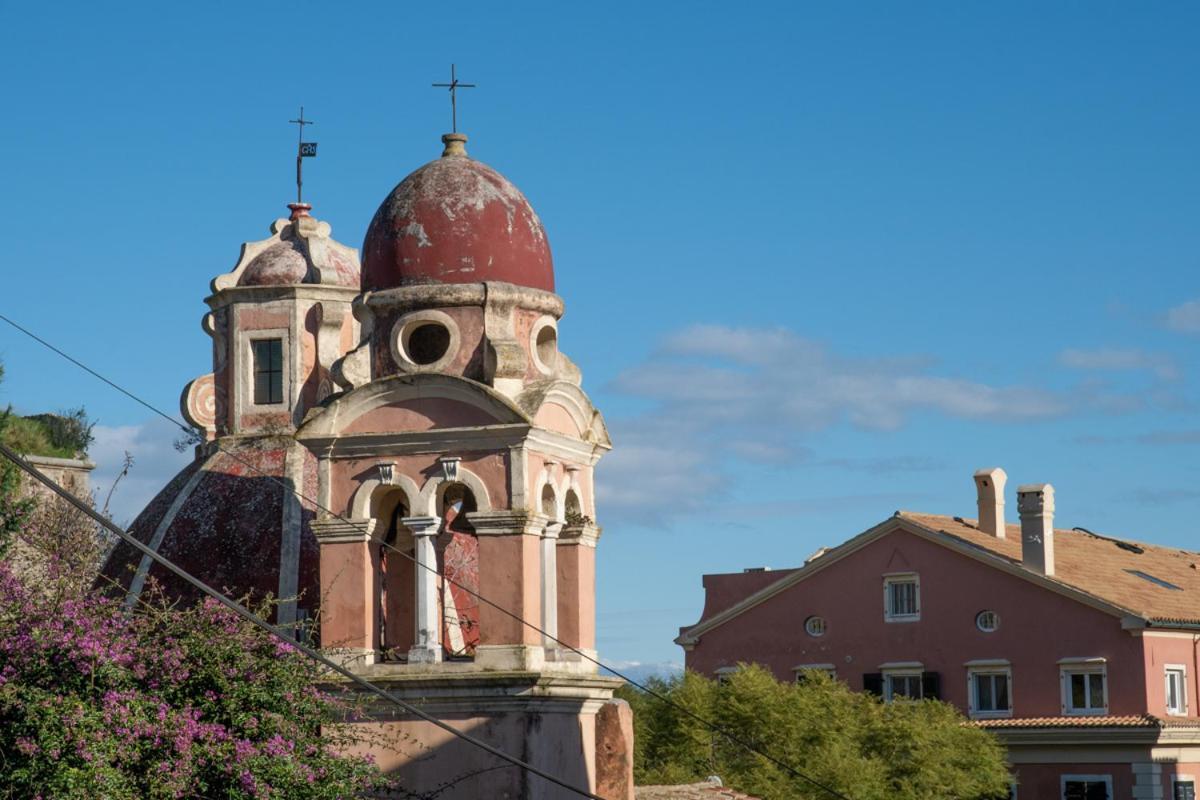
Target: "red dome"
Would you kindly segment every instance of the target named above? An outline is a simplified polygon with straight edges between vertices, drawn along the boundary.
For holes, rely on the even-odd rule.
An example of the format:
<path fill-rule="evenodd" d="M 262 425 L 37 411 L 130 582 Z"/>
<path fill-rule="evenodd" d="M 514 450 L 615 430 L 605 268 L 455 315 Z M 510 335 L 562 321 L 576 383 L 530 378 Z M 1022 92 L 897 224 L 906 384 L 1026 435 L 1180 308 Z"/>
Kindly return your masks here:
<path fill-rule="evenodd" d="M 553 263 L 547 238 L 541 222 L 522 193 L 495 170 L 467 156 L 463 144 L 467 138 L 460 133 L 443 136 L 446 148 L 442 157 L 423 166 L 402 180 L 382 203 L 370 224 L 363 246 L 362 289 L 373 290 L 428 283 L 475 283 L 485 281 L 501 281 L 554 292 Z"/>

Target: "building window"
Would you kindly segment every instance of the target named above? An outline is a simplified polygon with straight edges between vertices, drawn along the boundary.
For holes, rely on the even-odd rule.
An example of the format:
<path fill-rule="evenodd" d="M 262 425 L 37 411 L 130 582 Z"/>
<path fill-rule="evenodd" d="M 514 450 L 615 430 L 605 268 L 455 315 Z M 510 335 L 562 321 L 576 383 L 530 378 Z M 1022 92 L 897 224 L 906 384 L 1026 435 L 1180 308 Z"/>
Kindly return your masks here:
<path fill-rule="evenodd" d="M 885 675 L 885 700 L 890 702 L 897 698 L 921 699 L 923 695 L 922 676 L 920 672 L 913 673 L 889 673 Z"/>
<path fill-rule="evenodd" d="M 808 635 L 815 637 L 819 637 L 824 635 L 826 631 L 826 623 L 823 617 L 817 616 L 811 616 L 805 622 L 805 630 Z"/>
<path fill-rule="evenodd" d="M 885 620 L 892 622 L 905 622 L 918 620 L 920 613 L 920 597 L 918 576 L 914 574 L 884 576 L 884 596 Z"/>
<path fill-rule="evenodd" d="M 810 675 L 817 673 L 822 673 L 827 675 L 833 679 L 837 679 L 836 669 L 835 665 L 831 663 L 817 663 L 815 664 L 806 664 L 798 665 L 793 668 L 796 683 L 803 683 Z"/>
<path fill-rule="evenodd" d="M 1181 716 L 1187 714 L 1186 686 L 1186 668 L 1181 665 L 1167 665 L 1165 669 L 1165 691 L 1166 709 L 1168 714 Z"/>
<path fill-rule="evenodd" d="M 993 666 L 989 667 L 970 668 L 968 673 L 969 687 L 969 711 L 972 718 L 990 718 L 1011 716 L 1012 710 L 1011 687 L 1011 671 L 1009 667 Z"/>
<path fill-rule="evenodd" d="M 1183 776 L 1173 776 L 1172 781 L 1172 800 L 1195 800 L 1195 784 L 1194 779 L 1190 776 L 1185 775 Z"/>
<path fill-rule="evenodd" d="M 717 668 L 714 672 L 715 677 L 718 684 L 725 684 L 729 682 L 731 676 L 739 670 L 741 666 L 726 666 Z"/>
<path fill-rule="evenodd" d="M 1060 662 L 1064 713 L 1072 715 L 1101 715 L 1107 712 L 1107 689 L 1105 664 L 1103 659 L 1083 659 Z"/>
<path fill-rule="evenodd" d="M 1110 775 L 1063 775 L 1062 780 L 1062 800 L 1112 800 L 1112 780 Z"/>
<path fill-rule="evenodd" d="M 999 616 L 993 611 L 989 610 L 985 610 L 978 613 L 975 620 L 977 628 L 982 632 L 989 633 L 996 631 L 999 626 Z"/>
<path fill-rule="evenodd" d="M 253 356 L 254 382 L 254 403 L 260 405 L 283 403 L 283 374 L 282 339 L 257 339 L 251 342 Z"/>

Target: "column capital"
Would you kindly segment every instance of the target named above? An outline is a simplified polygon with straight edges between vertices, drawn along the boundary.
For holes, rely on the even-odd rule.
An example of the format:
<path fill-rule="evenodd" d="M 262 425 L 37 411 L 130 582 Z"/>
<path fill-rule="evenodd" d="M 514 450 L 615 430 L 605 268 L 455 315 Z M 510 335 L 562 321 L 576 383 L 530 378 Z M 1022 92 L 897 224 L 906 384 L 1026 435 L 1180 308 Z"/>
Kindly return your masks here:
<path fill-rule="evenodd" d="M 558 539 L 565 524 L 561 521 L 551 521 L 543 528 L 542 538 L 547 539 Z"/>
<path fill-rule="evenodd" d="M 438 534 L 441 521 L 439 518 L 431 516 L 413 516 L 411 517 L 404 517 L 399 520 L 403 525 L 410 529 L 414 536 L 432 536 Z"/>
<path fill-rule="evenodd" d="M 496 535 L 528 535 L 542 537 L 550 518 L 543 514 L 519 510 L 503 510 L 499 511 L 491 511 L 469 512 L 466 516 L 478 536 Z"/>

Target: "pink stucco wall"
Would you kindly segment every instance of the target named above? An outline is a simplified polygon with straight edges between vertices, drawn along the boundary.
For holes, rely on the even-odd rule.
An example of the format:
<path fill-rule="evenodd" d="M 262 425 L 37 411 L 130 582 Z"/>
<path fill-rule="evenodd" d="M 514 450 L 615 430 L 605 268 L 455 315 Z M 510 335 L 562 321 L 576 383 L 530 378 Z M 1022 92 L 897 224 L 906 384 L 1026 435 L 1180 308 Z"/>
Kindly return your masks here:
<path fill-rule="evenodd" d="M 791 680 L 795 665 L 830 662 L 850 687 L 862 689 L 864 673 L 877 673 L 884 662 L 920 661 L 924 670 L 941 673 L 941 697 L 965 710 L 968 704 L 967 660 L 1007 659 L 1011 662 L 1014 717 L 1061 715 L 1059 658 L 1106 657 L 1110 715 L 1135 714 L 1147 711 L 1147 661 L 1140 640 L 1121 628 L 1120 619 L 902 530 L 889 533 L 723 625 L 705 633 L 686 658 L 688 668 L 712 675 L 718 668 L 749 660 L 766 665 L 781 679 Z M 918 622 L 890 623 L 884 620 L 883 575 L 898 572 L 916 572 L 920 577 L 921 615 Z M 976 614 L 986 608 L 1000 614 L 1000 628 L 989 635 L 976 629 Z M 818 614 L 827 621 L 827 634 L 818 638 L 805 634 L 804 620 Z M 1161 670 L 1149 684 L 1161 683 Z"/>

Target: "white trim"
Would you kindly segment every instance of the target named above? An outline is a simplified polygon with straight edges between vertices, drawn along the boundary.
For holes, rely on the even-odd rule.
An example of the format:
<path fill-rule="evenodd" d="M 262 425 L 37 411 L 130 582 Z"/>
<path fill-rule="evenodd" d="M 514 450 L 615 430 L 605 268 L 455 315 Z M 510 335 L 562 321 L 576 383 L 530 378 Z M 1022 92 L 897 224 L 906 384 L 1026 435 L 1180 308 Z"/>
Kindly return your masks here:
<path fill-rule="evenodd" d="M 1113 786 L 1111 774 L 1098 775 L 1094 774 L 1088 775 L 1068 774 L 1060 775 L 1060 797 L 1066 799 L 1066 783 L 1070 781 L 1077 782 L 1105 782 L 1108 800 L 1115 800 L 1113 793 Z"/>
<path fill-rule="evenodd" d="M 975 659 L 964 662 L 963 665 L 968 668 L 977 667 L 1003 667 L 1010 666 L 1011 662 L 1007 659 Z"/>
<path fill-rule="evenodd" d="M 443 475 L 435 475 L 429 478 L 421 489 L 418 497 L 413 500 L 413 508 L 410 513 L 418 513 L 417 509 L 429 516 L 440 518 L 440 512 L 437 506 L 439 487 L 447 483 L 460 483 L 466 486 L 473 494 L 478 512 L 492 511 L 492 505 L 486 486 L 480 478 L 470 470 L 461 465 L 459 465 L 457 480 L 453 482 L 446 481 Z"/>
<path fill-rule="evenodd" d="M 1085 659 L 1064 663 L 1060 662 L 1060 695 L 1062 712 L 1064 716 L 1102 716 L 1108 714 L 1109 702 L 1109 687 L 1107 677 L 1107 669 L 1103 659 Z M 1102 675 L 1103 706 L 1099 708 L 1093 708 L 1089 707 L 1077 709 L 1070 705 L 1071 697 L 1070 675 Z"/>
<path fill-rule="evenodd" d="M 1164 664 L 1163 670 L 1164 680 L 1164 705 L 1169 716 L 1188 716 L 1188 694 L 1187 690 L 1188 674 L 1186 664 Z M 1178 709 L 1172 709 L 1168 704 L 1170 694 L 1168 688 L 1169 675 L 1174 672 L 1180 674 L 1179 687 L 1179 693 L 1182 703 L 1182 707 Z"/>
<path fill-rule="evenodd" d="M 921 591 L 919 574 L 915 572 L 906 572 L 902 573 L 891 573 L 883 575 L 884 613 L 884 621 L 890 623 L 907 623 L 920 621 L 921 615 Z M 898 614 L 891 608 L 891 596 L 890 587 L 910 583 L 914 585 L 914 597 L 915 613 Z"/>
<path fill-rule="evenodd" d="M 892 670 L 923 670 L 924 666 L 922 662 L 916 661 L 899 661 L 895 662 L 886 662 L 877 666 L 881 671 Z"/>
<path fill-rule="evenodd" d="M 1107 661 L 1106 657 L 1099 656 L 1093 657 L 1065 657 L 1055 662 L 1059 665 L 1105 665 Z"/>
<path fill-rule="evenodd" d="M 1009 718 L 1013 716 L 1014 701 L 1012 668 L 1007 661 L 999 662 L 969 663 L 967 669 L 967 680 L 968 714 L 972 719 L 990 719 Z M 975 685 L 976 679 L 982 676 L 995 676 L 1002 675 L 1006 677 L 1008 707 L 1004 709 L 981 710 L 976 707 L 977 693 Z"/>

